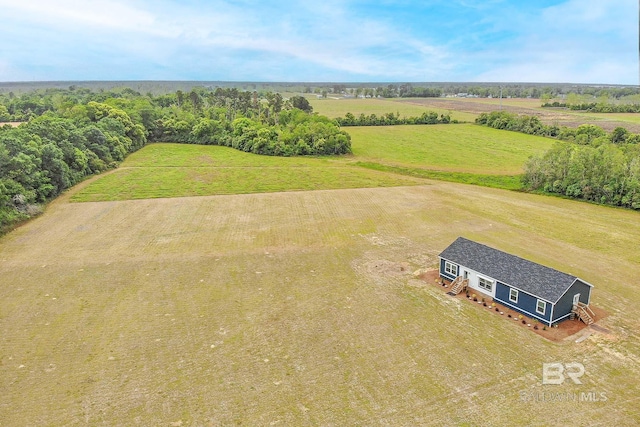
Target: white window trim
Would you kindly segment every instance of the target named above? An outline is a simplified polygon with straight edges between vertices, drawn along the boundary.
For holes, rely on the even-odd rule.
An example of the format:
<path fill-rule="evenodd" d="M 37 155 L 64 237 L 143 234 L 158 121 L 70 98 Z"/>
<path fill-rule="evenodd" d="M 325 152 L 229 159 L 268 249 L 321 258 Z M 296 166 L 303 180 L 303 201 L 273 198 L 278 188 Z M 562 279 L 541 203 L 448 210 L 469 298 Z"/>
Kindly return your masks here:
<path fill-rule="evenodd" d="M 516 303 L 518 303 L 519 296 L 519 292 L 518 290 L 514 288 L 510 288 L 509 295 L 509 301 Z M 515 298 L 512 298 L 513 295 L 515 295 Z M 511 293 L 515 292 L 515 294 L 513 294 Z"/>
<path fill-rule="evenodd" d="M 546 311 L 546 304 L 548 304 L 544 301 L 539 299 L 537 301 L 536 307 L 536 311 L 539 315 L 540 314 L 544 315 Z M 540 311 L 540 305 L 542 302 L 542 311 Z"/>
<path fill-rule="evenodd" d="M 458 265 L 446 260 L 445 259 L 445 264 L 444 269 L 445 273 L 451 274 L 452 275 L 457 276 L 458 272 Z"/>
<path fill-rule="evenodd" d="M 488 292 L 493 292 L 493 288 L 495 284 L 495 281 L 486 277 L 478 276 L 478 288 Z M 482 286 L 482 281 L 485 281 L 490 283 L 490 285 L 488 289 L 487 288 Z"/>

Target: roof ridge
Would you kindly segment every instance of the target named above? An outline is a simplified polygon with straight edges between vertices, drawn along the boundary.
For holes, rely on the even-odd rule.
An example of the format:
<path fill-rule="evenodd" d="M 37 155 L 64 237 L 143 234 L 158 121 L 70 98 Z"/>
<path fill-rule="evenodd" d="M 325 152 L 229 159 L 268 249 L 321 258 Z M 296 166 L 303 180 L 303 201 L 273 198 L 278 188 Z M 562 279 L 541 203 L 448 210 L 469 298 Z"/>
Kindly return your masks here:
<path fill-rule="evenodd" d="M 504 284 L 522 291 L 536 297 L 553 303 L 557 302 L 576 280 L 581 280 L 576 276 L 556 269 L 475 241 L 460 236 L 440 254 L 440 257 L 459 264 L 478 273 L 484 274 Z"/>
<path fill-rule="evenodd" d="M 552 267 L 527 259 L 517 255 L 506 252 L 488 245 L 481 243 L 460 236 L 455 240 L 462 239 L 466 241 L 477 245 L 484 246 L 485 248 L 499 252 L 511 257 L 516 258 L 529 263 L 546 268 L 567 276 L 572 277 L 575 279 L 579 279 L 577 276 L 564 272 Z"/>

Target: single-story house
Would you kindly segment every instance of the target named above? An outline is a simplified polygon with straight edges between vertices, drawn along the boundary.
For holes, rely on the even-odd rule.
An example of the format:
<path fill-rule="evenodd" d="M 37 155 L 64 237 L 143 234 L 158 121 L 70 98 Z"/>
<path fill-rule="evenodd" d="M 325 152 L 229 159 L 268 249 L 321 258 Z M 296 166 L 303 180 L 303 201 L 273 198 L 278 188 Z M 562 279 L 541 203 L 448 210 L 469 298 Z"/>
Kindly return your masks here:
<path fill-rule="evenodd" d="M 486 296 L 501 304 L 550 326 L 575 315 L 588 324 L 594 322 L 593 313 L 589 307 L 592 285 L 576 277 L 464 238 L 459 237 L 440 254 L 440 277 L 458 283 L 462 283 L 480 296 Z"/>

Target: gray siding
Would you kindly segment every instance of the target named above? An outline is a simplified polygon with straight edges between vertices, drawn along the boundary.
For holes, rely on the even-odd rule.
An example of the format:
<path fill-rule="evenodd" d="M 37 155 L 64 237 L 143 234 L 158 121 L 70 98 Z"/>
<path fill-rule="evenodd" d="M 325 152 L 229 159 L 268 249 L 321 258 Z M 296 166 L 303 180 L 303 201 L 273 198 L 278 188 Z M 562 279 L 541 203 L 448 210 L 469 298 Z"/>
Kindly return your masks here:
<path fill-rule="evenodd" d="M 556 304 L 553 316 L 553 321 L 562 318 L 571 312 L 573 303 L 573 297 L 575 294 L 580 293 L 580 302 L 588 305 L 591 288 L 592 287 L 577 279 L 567 291 L 559 300 Z"/>

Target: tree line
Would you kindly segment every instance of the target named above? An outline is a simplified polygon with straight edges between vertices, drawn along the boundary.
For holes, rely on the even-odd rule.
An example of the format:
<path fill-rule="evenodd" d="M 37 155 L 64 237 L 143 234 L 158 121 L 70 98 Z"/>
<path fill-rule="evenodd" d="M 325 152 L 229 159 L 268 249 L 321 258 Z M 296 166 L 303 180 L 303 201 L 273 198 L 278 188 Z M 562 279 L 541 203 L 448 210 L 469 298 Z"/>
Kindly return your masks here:
<path fill-rule="evenodd" d="M 627 144 L 617 145 L 609 142 L 598 146 L 559 143 L 542 155 L 531 157 L 525 166 L 524 182 L 527 188 L 610 205 L 636 209 L 640 209 L 640 144 Z"/>
<path fill-rule="evenodd" d="M 113 91 L 94 91 L 73 88 L 24 93 L 20 96 L 0 94 L 0 121 L 24 121 L 18 126 L 0 125 L 0 231 L 9 225 L 38 213 L 42 204 L 89 176 L 116 167 L 128 154 L 141 148 L 148 142 L 165 141 L 198 144 L 222 145 L 257 154 L 283 156 L 306 155 L 337 155 L 351 153 L 350 136 L 332 120 L 312 113 L 312 108 L 303 96 L 284 99 L 279 93 L 239 91 L 235 88 L 219 88 L 212 90 L 200 88 L 155 96 L 141 94 L 129 88 Z"/>
<path fill-rule="evenodd" d="M 371 98 L 422 97 L 440 97 L 443 93 L 441 89 L 437 87 L 427 86 L 415 86 L 410 83 L 402 84 L 389 84 L 385 86 L 378 86 L 372 87 L 359 84 L 355 84 L 354 87 L 349 87 L 345 84 L 334 84 L 330 86 L 312 87 L 307 85 L 303 90 L 304 93 L 315 93 L 320 94 L 326 98 L 329 93 L 340 95 L 350 95 L 360 99 L 360 97 Z"/>
<path fill-rule="evenodd" d="M 595 125 L 584 124 L 574 128 L 551 126 L 542 124 L 537 117 L 516 115 L 504 112 L 482 113 L 476 121 L 478 124 L 503 129 L 556 138 L 560 141 L 544 154 L 531 157 L 525 165 L 524 183 L 525 188 L 599 203 L 635 209 L 640 209 L 640 135 L 631 133 L 619 126 L 610 133 Z"/>
<path fill-rule="evenodd" d="M 636 134 L 630 133 L 627 129 L 620 127 L 615 128 L 612 132 L 608 133 L 599 126 L 588 124 L 581 125 L 576 128 L 562 127 L 555 125 L 547 125 L 542 123 L 539 118 L 535 116 L 519 115 L 502 111 L 495 111 L 490 113 L 481 113 L 475 120 L 476 124 L 482 125 L 498 129 L 514 131 L 528 134 L 549 137 L 580 144 L 602 145 L 604 143 L 610 142 L 616 144 L 624 143 L 635 144 L 640 143 L 640 134 Z"/>
<path fill-rule="evenodd" d="M 335 120 L 341 126 L 378 126 L 401 125 L 428 124 L 446 124 L 452 122 L 449 114 L 444 114 L 438 115 L 438 113 L 431 111 L 425 111 L 420 116 L 414 117 L 401 117 L 398 112 L 394 113 L 390 112 L 379 116 L 374 113 L 366 116 L 363 112 L 357 117 L 350 112 L 346 113 L 344 117 L 338 118 Z M 452 123 L 458 123 L 455 119 Z"/>
<path fill-rule="evenodd" d="M 147 141 L 146 131 L 141 124 L 133 122 L 127 113 L 109 105 L 92 101 L 74 110 L 74 117 L 64 117 L 52 112 L 47 112 L 18 127 L 4 126 L 0 129 L 0 232 L 7 225 L 27 218 L 40 212 L 40 204 L 58 195 L 63 191 L 88 176 L 115 167 L 127 154 L 144 146 Z"/>
<path fill-rule="evenodd" d="M 635 103 L 623 104 L 602 103 L 600 102 L 572 104 L 555 101 L 553 102 L 549 102 L 542 104 L 542 107 L 553 108 L 567 108 L 571 110 L 601 113 L 640 113 L 640 104 Z"/>

